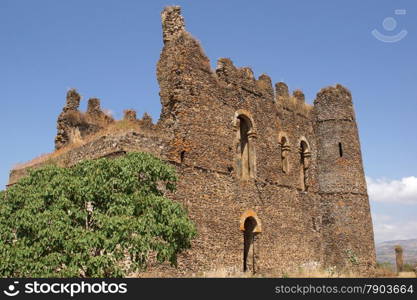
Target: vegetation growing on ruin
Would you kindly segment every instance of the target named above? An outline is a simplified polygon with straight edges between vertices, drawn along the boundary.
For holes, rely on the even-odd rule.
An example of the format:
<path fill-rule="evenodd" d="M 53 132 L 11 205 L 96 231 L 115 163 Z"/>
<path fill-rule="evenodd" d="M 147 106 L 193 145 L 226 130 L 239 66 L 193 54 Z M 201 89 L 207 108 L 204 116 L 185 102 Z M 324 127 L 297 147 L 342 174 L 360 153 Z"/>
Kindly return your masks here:
<path fill-rule="evenodd" d="M 131 153 L 115 159 L 102 159 L 85 161 L 71 168 L 62 168 L 55 166 L 48 166 L 30 171 L 30 175 L 24 178 L 5 192 L 1 192 L 0 221 L 0 276 L 5 277 L 117 277 L 145 269 L 150 256 L 155 256 L 158 262 L 167 262 L 176 265 L 178 253 L 190 247 L 191 240 L 196 234 L 195 227 L 189 219 L 185 210 L 180 204 L 172 201 L 164 196 L 164 191 L 174 191 L 176 179 L 174 169 L 149 154 L 139 153 Z"/>

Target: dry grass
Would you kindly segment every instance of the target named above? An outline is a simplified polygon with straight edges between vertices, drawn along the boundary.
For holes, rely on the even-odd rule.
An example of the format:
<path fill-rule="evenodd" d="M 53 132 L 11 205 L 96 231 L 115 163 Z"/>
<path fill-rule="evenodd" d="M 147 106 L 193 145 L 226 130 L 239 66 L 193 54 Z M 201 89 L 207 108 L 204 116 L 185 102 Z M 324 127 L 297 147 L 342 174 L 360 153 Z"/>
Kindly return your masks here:
<path fill-rule="evenodd" d="M 94 134 L 81 138 L 80 136 L 71 143 L 60 149 L 50 153 L 43 154 L 27 162 L 17 164 L 13 166 L 12 170 L 18 170 L 38 165 L 54 159 L 74 149 L 84 145 L 99 138 L 100 137 L 123 132 L 126 132 L 130 130 L 137 131 L 139 130 L 139 125 L 135 122 L 124 120 L 119 120 L 112 123 L 103 129 Z"/>
<path fill-rule="evenodd" d="M 377 263 L 375 277 L 381 278 L 388 277 L 396 277 L 396 273 L 395 273 L 391 264 L 387 263 Z"/>
<path fill-rule="evenodd" d="M 416 273 L 412 272 L 400 272 L 397 277 L 402 278 L 415 278 L 417 277 Z"/>
<path fill-rule="evenodd" d="M 250 278 L 257 277 L 257 275 L 250 272 L 244 272 L 235 268 L 219 268 L 221 269 L 217 269 L 204 272 L 196 274 L 192 277 L 207 278 Z"/>
<path fill-rule="evenodd" d="M 285 98 L 284 99 L 283 106 L 291 110 L 299 113 L 304 116 L 308 116 L 313 107 L 310 105 L 308 103 L 299 101 L 298 99 L 293 96 L 289 96 L 291 97 Z"/>
<path fill-rule="evenodd" d="M 12 170 L 19 170 L 45 163 L 54 159 L 66 153 L 71 150 L 76 148 L 82 145 L 77 143 L 72 143 L 58 150 L 55 150 L 54 152 L 42 154 L 27 162 L 20 163 L 16 164 L 12 167 Z"/>
<path fill-rule="evenodd" d="M 192 275 L 193 277 L 208 278 L 357 278 L 364 277 L 364 275 L 355 273 L 350 271 L 342 271 L 338 270 L 334 267 L 325 269 L 317 268 L 300 268 L 297 270 L 286 272 L 279 272 L 272 270 L 253 274 L 250 272 L 244 272 L 235 268 L 220 268 Z M 388 265 L 378 264 L 375 273 L 372 277 L 379 278 L 394 278 L 398 277 L 403 278 L 415 278 L 417 275 L 413 272 L 402 272 L 397 275 Z"/>
<path fill-rule="evenodd" d="M 192 277 L 211 278 L 341 278 L 349 278 L 364 277 L 357 274 L 350 272 L 345 272 L 341 273 L 336 271 L 335 269 L 328 269 L 324 270 L 318 269 L 299 269 L 295 271 L 287 272 L 279 272 L 271 270 L 264 272 L 259 272 L 254 274 L 251 272 L 244 272 L 235 268 L 221 268 L 212 270 L 196 274 Z"/>

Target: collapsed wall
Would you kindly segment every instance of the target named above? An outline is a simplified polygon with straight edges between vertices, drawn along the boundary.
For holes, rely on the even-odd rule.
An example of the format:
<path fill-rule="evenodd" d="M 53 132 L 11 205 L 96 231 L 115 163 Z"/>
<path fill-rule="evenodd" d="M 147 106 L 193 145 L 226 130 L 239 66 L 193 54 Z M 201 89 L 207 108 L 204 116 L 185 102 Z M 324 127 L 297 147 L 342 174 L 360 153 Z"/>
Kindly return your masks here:
<path fill-rule="evenodd" d="M 79 106 L 81 97 L 74 88 L 67 92 L 67 100 L 66 104 L 58 118 L 57 125 L 57 135 L 55 139 L 55 149 L 58 150 L 70 144 L 79 142 L 87 136 L 98 132 L 110 124 L 114 122 L 113 118 L 102 111 L 100 107 L 100 100 L 96 98 L 92 98 L 88 100 L 88 108 L 86 113 L 79 112 Z"/>

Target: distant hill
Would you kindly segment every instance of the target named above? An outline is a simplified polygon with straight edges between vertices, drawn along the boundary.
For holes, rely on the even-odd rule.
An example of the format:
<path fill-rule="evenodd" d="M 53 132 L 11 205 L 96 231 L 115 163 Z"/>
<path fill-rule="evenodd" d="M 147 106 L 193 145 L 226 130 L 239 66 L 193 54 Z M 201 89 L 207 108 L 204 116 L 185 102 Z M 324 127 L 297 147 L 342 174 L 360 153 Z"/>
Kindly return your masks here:
<path fill-rule="evenodd" d="M 394 247 L 397 245 L 401 245 L 403 248 L 403 252 L 404 262 L 413 264 L 417 263 L 417 239 L 411 239 L 407 240 L 397 240 L 381 242 L 376 244 L 376 254 L 378 262 L 387 262 L 395 264 L 395 256 Z"/>

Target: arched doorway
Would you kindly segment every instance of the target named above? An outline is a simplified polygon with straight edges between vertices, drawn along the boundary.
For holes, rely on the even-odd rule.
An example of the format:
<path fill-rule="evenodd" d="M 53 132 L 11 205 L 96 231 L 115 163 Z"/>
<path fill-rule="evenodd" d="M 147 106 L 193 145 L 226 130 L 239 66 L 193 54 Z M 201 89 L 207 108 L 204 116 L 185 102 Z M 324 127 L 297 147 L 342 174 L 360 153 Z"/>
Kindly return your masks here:
<path fill-rule="evenodd" d="M 256 260 L 258 256 L 255 254 L 258 252 L 256 248 L 256 240 L 257 234 L 261 233 L 261 224 L 259 219 L 256 214 L 253 210 L 248 210 L 241 216 L 240 223 L 240 229 L 243 234 L 243 271 L 245 272 L 251 270 L 254 274 L 257 269 L 257 264 Z"/>
<path fill-rule="evenodd" d="M 255 235 L 254 230 L 257 224 L 256 225 L 256 220 L 252 217 L 247 217 L 244 224 L 244 229 L 245 229 L 243 233 L 244 239 L 244 243 L 243 266 L 243 270 L 245 273 L 248 269 L 248 265 L 251 265 L 251 270 L 252 268 L 253 273 L 255 273 Z"/>

